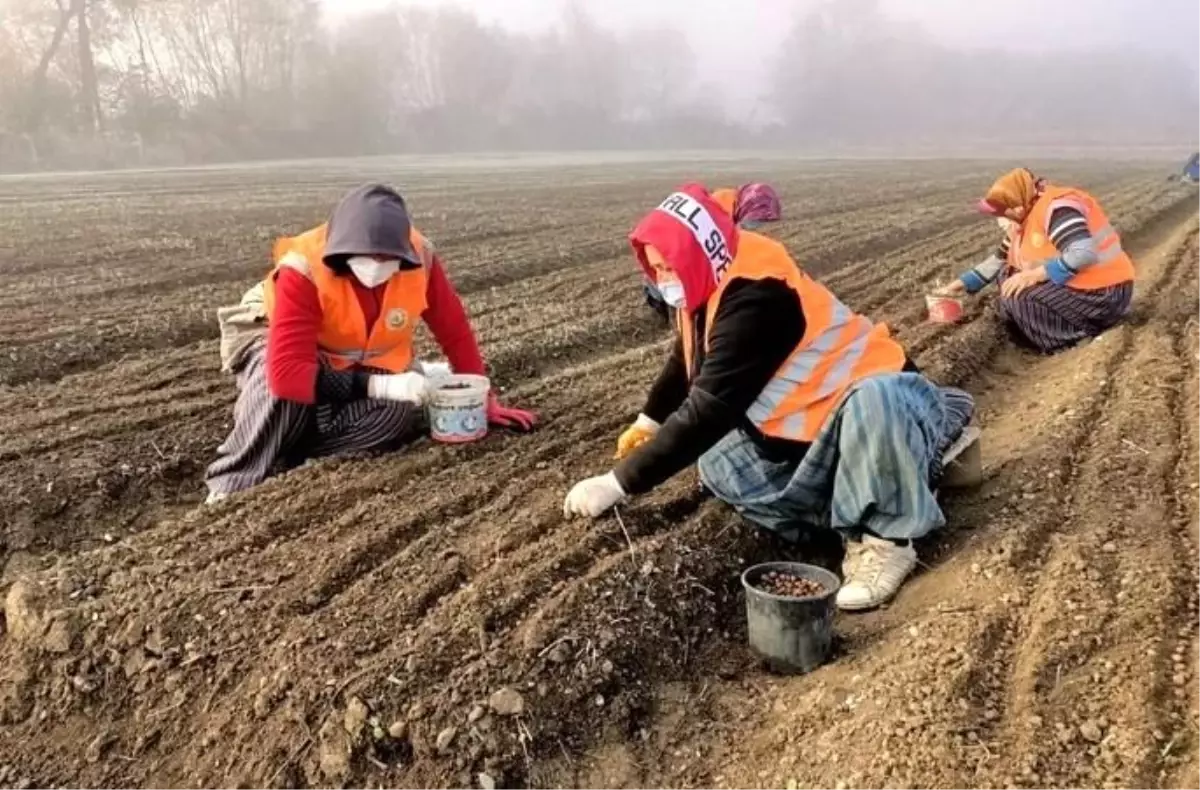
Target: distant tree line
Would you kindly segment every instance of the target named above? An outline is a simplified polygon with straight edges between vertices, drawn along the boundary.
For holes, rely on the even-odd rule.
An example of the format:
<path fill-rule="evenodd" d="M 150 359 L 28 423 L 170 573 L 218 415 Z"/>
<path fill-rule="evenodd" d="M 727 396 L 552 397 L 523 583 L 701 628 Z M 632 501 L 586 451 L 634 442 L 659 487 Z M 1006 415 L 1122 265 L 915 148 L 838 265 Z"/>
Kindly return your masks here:
<path fill-rule="evenodd" d="M 993 50 L 957 50 L 932 38 L 918 26 L 886 18 L 875 0 L 843 0 L 823 5 L 795 20 L 777 58 L 772 99 L 790 141 L 796 144 L 822 144 L 834 138 L 850 145 L 875 146 L 890 139 L 911 145 L 942 146 L 964 143 L 1064 146 L 1194 145 L 1199 133 L 1200 96 L 1195 65 L 1156 55 L 1157 41 L 1140 42 L 1141 49 L 1108 47 L 1094 51 L 1065 48 L 1042 54 L 1004 47 L 1001 40 Z M 1070 44 L 1070 30 L 1063 37 Z"/>
<path fill-rule="evenodd" d="M 1009 141 L 1036 144 L 1160 144 L 1194 140 L 1198 110 L 1195 74 L 1183 65 L 1135 53 L 1021 56 L 956 51 L 882 15 L 871 0 L 840 0 L 796 15 L 784 46 L 771 58 L 767 84 L 751 88 L 769 110 L 770 122 L 750 124 L 726 111 L 719 90 L 698 80 L 697 57 L 683 32 L 661 26 L 615 32 L 600 25 L 578 4 L 569 6 L 548 32 L 525 33 L 489 26 L 463 8 L 394 5 L 323 25 L 317 0 L 0 0 L 0 170 L 145 166 L 267 158 L 448 151 L 775 146 L 809 147 L 934 145 L 950 141 Z"/>

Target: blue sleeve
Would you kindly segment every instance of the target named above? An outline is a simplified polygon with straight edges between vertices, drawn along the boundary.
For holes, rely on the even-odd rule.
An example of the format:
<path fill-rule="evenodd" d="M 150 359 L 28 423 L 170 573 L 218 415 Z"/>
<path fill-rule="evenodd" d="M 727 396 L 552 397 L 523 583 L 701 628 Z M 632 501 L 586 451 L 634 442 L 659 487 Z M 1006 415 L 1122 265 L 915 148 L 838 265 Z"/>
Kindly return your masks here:
<path fill-rule="evenodd" d="M 964 285 L 969 294 L 973 294 L 978 292 L 988 285 L 989 281 L 985 279 L 973 269 L 962 274 L 959 279 Z"/>
<path fill-rule="evenodd" d="M 1044 265 L 1046 272 L 1050 280 L 1057 285 L 1061 286 L 1065 286 L 1068 282 L 1076 273 L 1069 268 L 1063 261 L 1061 257 L 1056 257 L 1046 262 Z"/>

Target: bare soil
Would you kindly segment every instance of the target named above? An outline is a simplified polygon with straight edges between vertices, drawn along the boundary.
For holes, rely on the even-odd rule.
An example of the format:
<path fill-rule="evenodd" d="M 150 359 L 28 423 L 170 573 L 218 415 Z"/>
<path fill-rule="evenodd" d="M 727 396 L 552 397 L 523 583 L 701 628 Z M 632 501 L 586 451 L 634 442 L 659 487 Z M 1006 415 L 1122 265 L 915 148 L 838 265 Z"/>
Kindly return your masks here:
<path fill-rule="evenodd" d="M 0 452 L 0 592 L 6 597 L 0 648 L 0 786 L 430 785 L 623 786 L 1198 786 L 1198 397 L 1197 196 L 1151 166 L 1047 162 L 1040 170 L 1095 191 L 1139 263 L 1135 317 L 1097 340 L 1056 357 L 1039 358 L 1012 348 L 983 297 L 957 326 L 925 323 L 924 293 L 987 253 L 996 229 L 970 213 L 970 200 L 1006 163 L 743 163 L 479 169 L 380 162 L 0 180 L 0 194 Z M 624 237 L 638 215 L 676 183 L 699 173 L 716 185 L 762 176 L 780 186 L 788 218 L 770 230 L 852 307 L 891 324 L 928 374 L 977 393 L 984 436 L 985 484 L 945 499 L 950 528 L 919 547 L 923 568 L 888 609 L 838 618 L 835 660 L 809 676 L 780 678 L 763 671 L 747 648 L 739 574 L 751 562 L 791 558 L 717 502 L 700 497 L 690 473 L 595 523 L 562 520 L 561 498 L 574 479 L 606 470 L 616 435 L 637 412 L 668 338 L 642 300 Z M 457 447 L 423 440 L 400 454 L 314 462 L 214 507 L 203 507 L 202 471 L 229 427 L 234 382 L 218 370 L 215 312 L 265 273 L 271 239 L 319 221 L 345 187 L 369 177 L 401 186 L 465 295 L 496 382 L 512 402 L 541 410 L 545 425 L 530 437 L 501 434 Z"/>

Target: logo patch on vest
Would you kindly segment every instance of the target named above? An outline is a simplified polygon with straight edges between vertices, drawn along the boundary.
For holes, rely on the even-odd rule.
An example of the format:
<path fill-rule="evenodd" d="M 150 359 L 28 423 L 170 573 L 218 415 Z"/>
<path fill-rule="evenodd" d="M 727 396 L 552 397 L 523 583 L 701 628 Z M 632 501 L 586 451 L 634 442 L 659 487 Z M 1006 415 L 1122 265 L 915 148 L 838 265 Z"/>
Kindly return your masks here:
<path fill-rule="evenodd" d="M 1036 232 L 1031 235 L 1031 242 L 1033 246 L 1038 247 L 1043 246 L 1046 242 L 1046 238 L 1042 233 Z"/>
<path fill-rule="evenodd" d="M 406 325 L 408 321 L 407 312 L 401 308 L 395 308 L 386 312 L 385 323 L 389 330 L 397 331 L 403 329 Z"/>

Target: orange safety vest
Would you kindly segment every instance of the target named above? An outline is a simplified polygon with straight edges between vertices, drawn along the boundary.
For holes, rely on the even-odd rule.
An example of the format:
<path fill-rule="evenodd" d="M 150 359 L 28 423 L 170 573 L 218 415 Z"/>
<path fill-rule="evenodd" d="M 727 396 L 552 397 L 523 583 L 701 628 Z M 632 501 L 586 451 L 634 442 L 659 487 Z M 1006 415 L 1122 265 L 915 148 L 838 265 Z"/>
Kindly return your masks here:
<path fill-rule="evenodd" d="M 778 279 L 784 282 L 798 295 L 807 322 L 804 334 L 793 353 L 786 359 L 747 411 L 747 418 L 766 436 L 801 442 L 814 441 L 850 386 L 873 375 L 899 372 L 905 364 L 905 352 L 893 339 L 886 324 L 875 324 L 847 308 L 830 291 L 803 272 L 781 244 L 758 234 L 744 231 L 740 233 L 737 254 L 706 305 L 706 350 L 720 302 L 727 287 L 736 280 Z M 677 322 L 683 342 L 684 358 L 689 377 L 693 375 L 695 322 L 688 311 L 679 309 Z"/>
<path fill-rule="evenodd" d="M 1086 218 L 1088 229 L 1093 239 L 1098 257 L 1095 263 L 1083 269 L 1066 283 L 1068 287 L 1078 290 L 1097 290 L 1132 281 L 1135 276 L 1133 261 L 1121 246 L 1120 238 L 1097 201 L 1084 190 L 1050 186 L 1038 198 L 1010 244 L 1008 260 L 1009 266 L 1020 271 L 1035 268 L 1059 256 L 1060 252 L 1049 238 L 1049 221 L 1054 210 L 1064 207 L 1075 208 Z"/>
<path fill-rule="evenodd" d="M 301 273 L 316 286 L 322 313 L 322 322 L 318 337 L 319 354 L 336 369 L 343 370 L 362 365 L 397 373 L 407 371 L 413 359 L 413 340 L 416 324 L 427 306 L 427 272 L 432 248 L 414 227 L 409 238 L 422 261 L 421 267 L 403 268 L 386 283 L 378 319 L 372 327 L 366 327 L 366 320 L 349 278 L 335 274 L 323 261 L 328 224 L 323 224 L 296 236 L 277 239 L 273 250 L 274 268 L 264 281 L 264 304 L 269 323 L 273 319 L 275 300 L 275 280 L 282 266 Z"/>
<path fill-rule="evenodd" d="M 713 200 L 729 215 L 733 216 L 736 208 L 737 190 L 729 188 L 723 188 L 710 193 Z"/>

